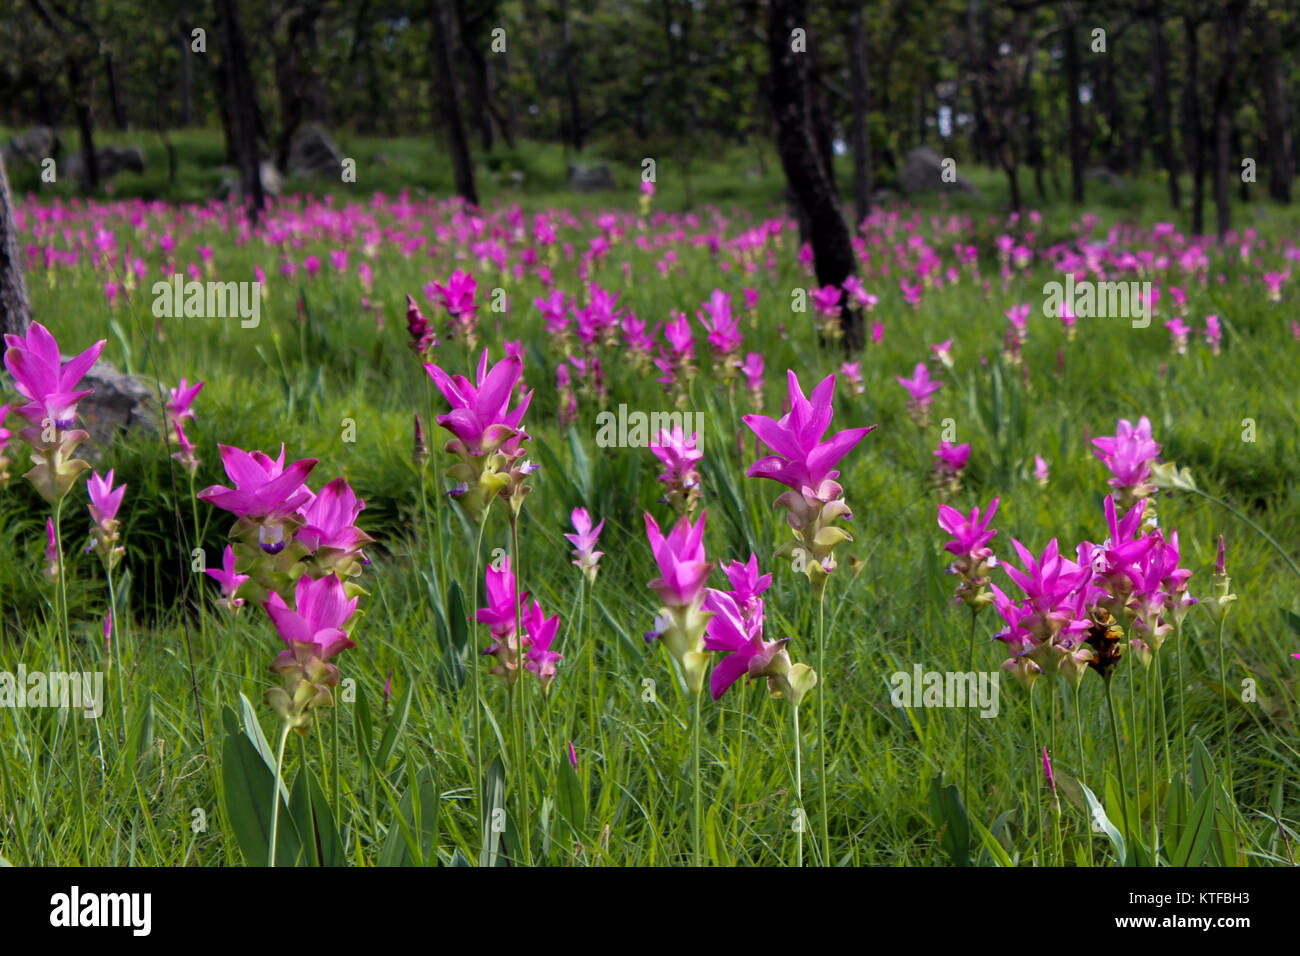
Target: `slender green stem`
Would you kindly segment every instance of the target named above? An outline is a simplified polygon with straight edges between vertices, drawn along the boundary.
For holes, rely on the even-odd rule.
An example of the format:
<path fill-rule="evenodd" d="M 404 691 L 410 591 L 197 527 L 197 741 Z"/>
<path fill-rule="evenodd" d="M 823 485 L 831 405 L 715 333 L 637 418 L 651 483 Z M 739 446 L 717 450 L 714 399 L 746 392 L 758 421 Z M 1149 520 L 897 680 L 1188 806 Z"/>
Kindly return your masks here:
<path fill-rule="evenodd" d="M 795 788 L 796 808 L 798 812 L 798 823 L 796 827 L 797 847 L 797 866 L 803 868 L 803 834 L 806 824 L 806 814 L 804 810 L 802 795 L 802 776 L 801 741 L 798 706 L 791 702 L 794 743 L 795 765 Z"/>
<path fill-rule="evenodd" d="M 1184 664 L 1185 650 L 1182 640 L 1182 627 L 1180 623 L 1176 623 L 1175 630 L 1175 641 L 1178 657 L 1178 669 L 1177 673 L 1178 687 L 1178 707 L 1182 762 L 1181 767 L 1183 774 L 1187 773 L 1188 764 L 1187 741 L 1185 719 L 1184 690 L 1185 686 L 1184 671 Z"/>
<path fill-rule="evenodd" d="M 1122 821 L 1124 825 L 1126 839 L 1132 839 L 1132 831 L 1129 825 L 1127 811 L 1127 788 L 1126 777 L 1118 733 L 1118 722 L 1112 694 L 1110 678 L 1105 678 L 1104 682 L 1110 722 L 1113 748 L 1120 780 L 1120 791 L 1119 795 Z"/>
<path fill-rule="evenodd" d="M 128 732 L 126 710 L 126 701 L 122 674 L 120 648 L 120 635 L 117 616 L 113 575 L 111 566 L 106 565 L 106 574 L 109 597 L 110 610 L 109 617 L 110 624 L 109 631 L 118 691 L 122 739 L 125 742 Z"/>
<path fill-rule="evenodd" d="M 1033 800 L 1037 825 L 1037 832 L 1033 842 L 1035 859 L 1041 865 L 1039 860 L 1040 846 L 1045 843 L 1046 837 L 1042 813 L 1042 806 L 1039 792 L 1041 788 L 1039 781 L 1041 755 L 1039 750 L 1034 693 L 1036 682 L 1030 684 L 1028 703 L 1031 722 L 1031 764 L 1029 780 L 1030 792 L 1033 796 Z"/>
<path fill-rule="evenodd" d="M 1169 729 L 1165 702 L 1164 671 L 1159 653 L 1154 653 L 1153 667 L 1155 668 L 1156 692 L 1160 722 L 1160 734 L 1163 744 L 1167 783 L 1172 781 L 1173 766 L 1170 754 L 1169 735 Z"/>
<path fill-rule="evenodd" d="M 472 720 L 473 730 L 473 770 L 478 796 L 478 814 L 480 846 L 486 846 L 489 808 L 485 806 L 486 788 L 482 750 L 481 715 L 482 703 L 479 658 L 476 639 L 469 642 L 469 666 L 472 673 L 473 691 Z M 487 517 L 486 512 L 480 523 L 475 548 L 473 576 L 470 583 L 474 610 L 469 623 L 472 635 L 478 623 L 478 584 L 482 541 Z M 484 860 L 480 858 L 480 865 L 484 864 Z"/>
<path fill-rule="evenodd" d="M 823 865 L 831 866 L 831 851 L 829 833 L 827 758 L 828 740 L 825 710 L 826 691 L 828 683 L 828 677 L 825 664 L 825 645 L 826 641 L 824 608 L 825 604 L 825 580 L 817 597 L 818 607 L 818 678 L 822 685 L 817 694 L 818 707 L 820 816 L 821 820 L 821 857 Z"/>
<path fill-rule="evenodd" d="M 516 785 L 520 808 L 519 833 L 521 838 L 524 864 L 531 865 L 531 826 L 523 714 L 525 686 L 524 678 L 525 672 L 522 617 L 519 584 L 521 580 L 519 562 L 518 516 L 512 509 L 510 513 L 512 570 L 515 576 L 515 673 L 511 688 L 512 696 L 512 720 L 514 725 L 516 754 L 515 759 Z"/>
<path fill-rule="evenodd" d="M 965 720 L 963 754 L 963 801 L 968 813 L 971 813 L 970 796 L 970 776 L 969 772 L 970 740 L 972 720 L 972 709 L 968 700 L 965 709 Z M 971 623 L 968 647 L 967 668 L 967 673 L 973 673 L 974 665 L 977 614 L 974 608 L 971 608 L 970 619 Z"/>
<path fill-rule="evenodd" d="M 276 864 L 276 857 L 278 837 L 278 822 L 280 803 L 280 791 L 285 750 L 287 739 L 291 729 L 290 724 L 286 721 L 283 726 L 278 744 L 276 769 L 273 783 L 272 804 L 273 808 L 267 866 L 273 868 Z"/>
<path fill-rule="evenodd" d="M 60 618 L 65 660 L 65 671 L 71 672 L 73 668 L 66 582 L 67 575 L 62 548 L 61 525 L 61 513 L 65 494 L 56 502 L 54 510 L 55 545 L 57 560 Z M 85 807 L 85 792 L 80 749 L 80 735 L 77 729 L 77 724 L 72 721 L 72 743 L 74 770 L 77 787 L 77 805 L 85 862 L 90 863 L 91 845 Z"/>
<path fill-rule="evenodd" d="M 1147 716 L 1150 800 L 1151 850 L 1153 860 L 1158 858 L 1159 844 L 1159 832 L 1157 818 L 1158 794 L 1156 768 L 1156 739 L 1157 729 L 1155 697 L 1159 675 L 1158 671 L 1150 670 L 1147 675 Z M 1153 669 L 1158 659 L 1158 650 L 1153 649 Z"/>
<path fill-rule="evenodd" d="M 693 797 L 692 829 L 693 837 L 693 856 L 694 866 L 698 868 L 703 866 L 702 812 L 702 791 L 700 775 L 701 733 L 701 705 L 702 691 L 698 690 L 694 693 L 693 716 L 692 775 Z"/>
<path fill-rule="evenodd" d="M 1087 763 L 1082 726 L 1082 720 L 1080 708 L 1080 684 L 1076 682 L 1074 689 L 1074 711 L 1076 735 L 1076 742 L 1078 753 L 1080 776 L 1084 786 L 1088 786 Z M 1085 837 L 1090 867 L 1095 865 L 1093 855 L 1091 821 L 1090 814 L 1085 827 Z"/>
<path fill-rule="evenodd" d="M 1223 625 L 1228 615 L 1220 613 L 1219 618 L 1218 636 L 1219 654 L 1219 700 L 1223 707 L 1223 752 L 1225 752 L 1225 765 L 1223 765 L 1223 777 L 1227 785 L 1227 793 L 1235 803 L 1236 796 L 1232 789 L 1232 734 L 1227 717 L 1227 666 L 1223 657 Z M 1232 816 L 1232 825 L 1236 826 L 1236 812 Z"/>

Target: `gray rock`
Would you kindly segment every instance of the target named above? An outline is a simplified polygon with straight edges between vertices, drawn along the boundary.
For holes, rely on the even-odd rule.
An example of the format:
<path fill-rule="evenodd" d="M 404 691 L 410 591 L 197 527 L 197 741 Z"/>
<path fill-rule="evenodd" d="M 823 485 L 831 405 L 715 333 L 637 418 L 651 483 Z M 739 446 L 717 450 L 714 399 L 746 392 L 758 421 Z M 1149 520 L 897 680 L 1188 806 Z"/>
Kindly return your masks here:
<path fill-rule="evenodd" d="M 115 146 L 111 145 L 95 151 L 98 173 L 101 180 L 109 179 L 123 171 L 143 173 L 145 168 L 145 154 L 140 146 Z M 65 175 L 84 180 L 83 156 L 78 152 L 70 154 L 63 166 Z"/>
<path fill-rule="evenodd" d="M 92 393 L 79 402 L 78 409 L 81 425 L 91 436 L 91 444 L 97 449 L 106 449 L 119 434 L 132 432 L 141 428 L 156 430 L 159 418 L 158 394 L 152 379 L 138 375 L 128 375 L 119 371 L 111 364 L 101 359 L 85 374 L 79 389 L 93 389 Z"/>
<path fill-rule="evenodd" d="M 45 158 L 58 157 L 61 145 L 56 133 L 52 128 L 44 126 L 35 126 L 20 134 L 14 136 L 3 150 L 5 165 L 14 166 L 21 164 L 39 165 Z"/>
<path fill-rule="evenodd" d="M 942 190 L 970 192 L 970 185 L 958 175 L 955 182 L 943 182 L 943 157 L 928 147 L 918 147 L 908 152 L 899 175 L 899 183 L 905 195 L 910 195 L 921 192 Z"/>
<path fill-rule="evenodd" d="M 217 197 L 230 201 L 242 201 L 242 182 L 239 172 L 231 166 L 219 167 L 222 176 L 215 193 Z M 283 176 L 271 160 L 267 159 L 259 163 L 259 174 L 264 194 L 268 196 L 280 196 L 283 190 Z"/>
<path fill-rule="evenodd" d="M 312 123 L 301 127 L 295 133 L 291 141 L 286 173 L 290 176 L 300 176 L 326 178 L 338 178 L 341 172 L 343 157 L 334 143 L 317 124 Z"/>
<path fill-rule="evenodd" d="M 602 164 L 597 166 L 587 167 L 570 164 L 568 176 L 570 188 L 577 192 L 591 192 L 616 189 L 616 185 L 612 171 L 607 165 Z"/>
<path fill-rule="evenodd" d="M 1108 186 L 1119 189 L 1126 187 L 1127 184 L 1123 177 L 1106 167 L 1102 166 L 1090 167 L 1086 172 L 1087 178 L 1103 183 Z"/>

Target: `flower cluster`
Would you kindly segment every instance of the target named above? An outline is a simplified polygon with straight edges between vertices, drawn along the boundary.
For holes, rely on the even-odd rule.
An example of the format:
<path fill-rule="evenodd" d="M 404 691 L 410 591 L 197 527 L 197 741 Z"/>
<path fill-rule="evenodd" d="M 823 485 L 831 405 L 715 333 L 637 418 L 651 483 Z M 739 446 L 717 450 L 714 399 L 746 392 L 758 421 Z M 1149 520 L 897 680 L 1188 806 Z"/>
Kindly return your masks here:
<path fill-rule="evenodd" d="M 5 366 L 14 379 L 15 389 L 28 401 L 14 410 L 30 424 L 19 434 L 31 448 L 34 467 L 24 475 L 50 505 L 56 504 L 67 494 L 81 473 L 91 467 L 84 461 L 73 457 L 78 446 L 90 436 L 76 427 L 78 401 L 90 394 L 90 390 L 77 390 L 77 385 L 97 360 L 105 345 L 105 340 L 100 340 L 64 365 L 58 344 L 52 334 L 40 323 L 32 323 L 25 336 L 6 334 Z"/>
<path fill-rule="evenodd" d="M 650 441 L 649 448 L 665 469 L 657 478 L 665 487 L 665 494 L 661 501 L 670 505 L 677 514 L 691 514 L 700 498 L 702 479 L 696 467 L 704 455 L 697 447 L 698 435 L 694 432 L 687 438 L 681 425 L 675 423 L 671 430 L 661 429 L 660 434 Z"/>
<path fill-rule="evenodd" d="M 517 516 L 530 489 L 524 480 L 536 468 L 524 458 L 522 443 L 530 438 L 522 427 L 522 420 L 534 392 L 528 391 L 514 409 L 509 408 L 514 388 L 522 373 L 522 360 L 517 356 L 507 356 L 489 369 L 487 349 L 481 355 L 475 383 L 460 375 L 449 375 L 435 364 L 426 363 L 425 368 L 451 407 L 451 411 L 438 417 L 437 422 L 453 436 L 445 446 L 445 451 L 459 460 L 445 472 L 456 484 L 449 494 L 455 498 L 476 523 L 481 522 L 492 501 L 499 495 L 509 501 L 513 514 Z"/>
<path fill-rule="evenodd" d="M 562 655 L 550 649 L 558 630 L 559 616 L 546 617 L 537 601 L 531 600 L 528 592 L 517 593 L 516 579 L 507 556 L 489 566 L 485 573 L 487 606 L 478 610 L 477 620 L 489 626 L 493 642 L 483 653 L 495 658 L 497 662 L 489 671 L 511 686 L 518 678 L 520 654 L 522 648 L 524 668 L 535 675 L 544 691 L 548 691 Z"/>
<path fill-rule="evenodd" d="M 708 653 L 703 639 L 711 614 L 703 608 L 706 592 L 705 583 L 715 567 L 706 559 L 703 540 L 707 512 L 702 512 L 695 524 L 684 514 L 665 537 L 652 515 L 645 514 L 647 536 L 661 576 L 648 584 L 663 605 L 656 617 L 654 630 L 645 635 L 647 642 L 659 639 L 681 667 L 688 689 L 693 693 L 699 693 L 703 687 L 704 676 L 708 669 Z"/>
<path fill-rule="evenodd" d="M 822 440 L 833 416 L 834 374 L 828 376 L 805 398 L 795 372 L 788 371 L 789 410 L 779 421 L 760 414 L 745 415 L 743 421 L 775 454 L 760 459 L 751 466 L 746 475 L 774 480 L 791 489 L 778 497 L 774 506 L 785 508 L 793 539 L 780 547 L 777 555 L 790 559 L 807 575 L 814 592 L 820 594 L 830 573 L 835 570 L 834 548 L 852 537 L 834 522 L 839 518 L 852 518 L 834 466 L 876 426 L 852 428 L 841 431 L 826 441 Z"/>
<path fill-rule="evenodd" d="M 981 519 L 980 508 L 976 505 L 967 516 L 947 505 L 938 505 L 938 525 L 952 537 L 943 547 L 956 557 L 947 571 L 961 578 L 961 583 L 956 590 L 954 599 L 966 605 L 976 614 L 994 600 L 988 593 L 989 575 L 997 565 L 997 560 L 988 544 L 998 532 L 989 528 L 1000 500 L 993 498 Z"/>

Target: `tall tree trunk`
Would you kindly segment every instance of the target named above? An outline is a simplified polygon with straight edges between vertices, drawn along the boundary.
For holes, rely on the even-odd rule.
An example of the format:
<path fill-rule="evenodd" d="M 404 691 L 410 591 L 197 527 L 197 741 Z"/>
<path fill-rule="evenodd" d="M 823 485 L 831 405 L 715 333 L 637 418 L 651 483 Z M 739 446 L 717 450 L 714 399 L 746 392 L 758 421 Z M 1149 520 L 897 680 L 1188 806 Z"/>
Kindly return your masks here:
<path fill-rule="evenodd" d="M 852 141 L 854 176 L 855 231 L 861 232 L 862 224 L 871 211 L 871 163 L 869 125 L 870 96 L 865 26 L 861 0 L 854 0 L 850 19 L 849 58 L 852 104 Z"/>
<path fill-rule="evenodd" d="M 452 65 L 454 56 L 451 33 L 451 22 L 445 11 L 445 0 L 430 0 L 429 11 L 432 26 L 431 39 L 444 120 L 449 135 L 457 192 L 469 206 L 478 206 L 471 155 L 461 112 L 456 80 Z"/>
<path fill-rule="evenodd" d="M 1157 151 L 1167 176 L 1170 201 L 1173 210 L 1177 211 L 1180 207 L 1181 197 L 1178 177 L 1179 173 L 1173 141 L 1170 97 L 1169 93 L 1167 63 L 1168 50 L 1164 42 L 1164 22 L 1161 3 L 1157 0 L 1153 8 L 1151 24 L 1151 47 L 1153 74 L 1153 91 L 1156 119 L 1156 127 L 1159 138 Z"/>
<path fill-rule="evenodd" d="M 191 63 L 191 38 L 186 28 L 182 25 L 179 38 L 179 50 L 180 54 L 179 67 L 179 95 L 180 99 L 179 110 L 179 125 L 183 128 L 187 128 L 193 123 L 193 89 Z"/>
<path fill-rule="evenodd" d="M 110 100 L 110 106 L 116 127 L 121 131 L 126 131 L 129 127 L 129 120 L 119 85 L 117 68 L 115 59 L 111 50 L 106 50 L 103 56 L 105 74 Z"/>
<path fill-rule="evenodd" d="M 1065 7 L 1065 17 L 1062 40 L 1065 47 L 1065 62 L 1067 91 L 1069 151 L 1071 163 L 1071 199 L 1074 204 L 1084 203 L 1084 188 L 1086 159 L 1083 122 L 1079 94 L 1081 75 L 1076 26 L 1077 15 L 1072 4 L 1067 3 Z"/>
<path fill-rule="evenodd" d="M 84 78 L 81 67 L 74 56 L 69 56 L 67 64 L 69 86 L 73 90 L 74 104 L 81 148 L 84 184 L 88 190 L 93 191 L 98 188 L 100 180 L 97 158 L 94 143 L 94 122 L 91 93 L 88 80 Z"/>
<path fill-rule="evenodd" d="M 967 0 L 966 9 L 966 38 L 967 70 L 969 71 L 971 99 L 975 122 L 975 153 L 988 166 L 992 161 L 991 137 L 987 113 L 983 79 L 985 68 L 984 58 L 979 54 L 978 31 L 978 0 Z"/>
<path fill-rule="evenodd" d="M 1186 15 L 1183 20 L 1185 33 L 1187 72 L 1184 88 L 1184 109 L 1185 139 L 1193 181 L 1191 229 L 1193 235 L 1202 235 L 1204 231 L 1204 151 L 1199 91 L 1199 22 Z"/>
<path fill-rule="evenodd" d="M 1261 62 L 1261 83 L 1265 97 L 1265 117 L 1269 174 L 1269 196 L 1276 201 L 1289 204 L 1294 171 L 1287 85 L 1279 63 L 1280 38 L 1276 22 L 1265 13 L 1259 19 L 1258 29 L 1263 51 Z"/>
<path fill-rule="evenodd" d="M 0 333 L 22 335 L 26 333 L 32 319 L 24 282 L 16 235 L 10 191 L 2 155 L 0 155 Z"/>
<path fill-rule="evenodd" d="M 569 139 L 576 153 L 581 153 L 584 140 L 574 52 L 569 31 L 568 16 L 568 0 L 560 0 L 560 38 L 561 54 L 564 61 L 565 83 L 569 114 Z"/>
<path fill-rule="evenodd" d="M 257 129 L 259 115 L 242 32 L 239 22 L 236 0 L 216 0 L 222 38 L 222 53 L 228 106 L 236 156 L 240 170 L 244 201 L 248 203 L 250 219 L 255 225 L 266 202 L 261 181 Z"/>
<path fill-rule="evenodd" d="M 768 45 L 777 146 L 789 188 L 797 205 L 807 217 L 818 284 L 840 286 L 857 268 L 850 231 L 844 220 L 831 174 L 825 166 L 807 114 L 808 94 L 804 54 L 793 52 L 791 40 L 794 29 L 809 27 L 806 0 L 771 0 L 769 7 Z M 864 345 L 863 319 L 859 310 L 847 306 L 841 313 L 844 346 L 849 353 Z"/>
<path fill-rule="evenodd" d="M 1222 26 L 1223 43 L 1220 58 L 1220 68 L 1214 95 L 1215 164 L 1214 190 L 1215 196 L 1217 233 L 1221 241 L 1231 229 L 1231 199 L 1229 189 L 1229 170 L 1239 170 L 1240 166 L 1234 163 L 1231 151 L 1231 139 L 1235 101 L 1232 77 L 1237 65 L 1240 42 L 1241 18 L 1244 13 L 1244 0 L 1235 0 L 1225 8 Z"/>
<path fill-rule="evenodd" d="M 467 67 L 467 90 L 470 111 L 477 120 L 482 148 L 486 152 L 492 151 L 494 144 L 493 116 L 491 112 L 487 58 L 484 51 L 480 25 L 485 17 L 492 18 L 491 8 L 479 9 L 472 19 L 467 9 L 467 0 L 453 0 L 453 4 L 461 50 Z"/>

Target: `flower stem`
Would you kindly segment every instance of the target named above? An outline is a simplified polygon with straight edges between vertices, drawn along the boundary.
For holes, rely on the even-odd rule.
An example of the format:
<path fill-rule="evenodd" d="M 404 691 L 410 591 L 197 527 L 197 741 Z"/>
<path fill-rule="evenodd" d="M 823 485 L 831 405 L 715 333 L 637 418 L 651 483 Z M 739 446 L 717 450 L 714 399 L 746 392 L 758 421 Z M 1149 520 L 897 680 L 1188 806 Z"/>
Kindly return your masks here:
<path fill-rule="evenodd" d="M 516 783 L 520 808 L 519 833 L 522 844 L 522 863 L 531 865 L 531 848 L 530 813 L 523 718 L 525 669 L 520 591 L 518 516 L 512 509 L 510 513 L 512 570 L 515 576 L 514 602 L 515 606 L 515 675 L 511 688 L 513 700 L 512 706 L 516 753 Z"/>
<path fill-rule="evenodd" d="M 112 569 L 106 565 L 106 576 L 109 593 L 110 613 L 110 635 L 118 690 L 122 738 L 125 742 L 128 732 L 126 713 L 126 704 L 121 666 L 120 645 L 120 635 L 116 610 L 115 593 Z"/>
<path fill-rule="evenodd" d="M 1120 780 L 1120 798 L 1121 815 L 1126 838 L 1132 840 L 1132 835 L 1127 816 L 1127 788 L 1126 777 L 1119 740 L 1117 716 L 1114 704 L 1110 678 L 1105 678 L 1104 682 L 1110 722 L 1113 748 Z M 1127 861 L 1120 861 L 1122 864 Z"/>
<path fill-rule="evenodd" d="M 968 705 L 965 709 L 965 720 L 963 754 L 963 800 L 967 813 L 971 812 L 969 787 L 970 783 L 969 770 L 970 738 L 972 719 L 972 708 Z M 975 651 L 977 613 L 972 607 L 970 615 L 971 621 L 967 663 L 967 673 L 973 672 Z"/>
<path fill-rule="evenodd" d="M 702 690 L 697 690 L 694 695 L 693 716 L 692 777 L 693 785 L 693 806 L 692 821 L 694 866 L 698 868 L 703 866 L 702 818 L 702 792 L 700 776 L 701 729 L 701 704 Z"/>
<path fill-rule="evenodd" d="M 1233 804 L 1229 809 L 1233 819 L 1234 837 L 1236 834 L 1237 817 L 1233 779 L 1233 759 L 1232 738 L 1229 726 L 1229 721 L 1226 679 L 1227 675 L 1224 651 L 1224 629 L 1226 614 L 1220 613 L 1217 636 L 1221 694 L 1221 703 L 1223 714 L 1225 754 L 1225 771 L 1226 791 Z"/>
<path fill-rule="evenodd" d="M 73 671 L 66 582 L 66 570 L 62 548 L 61 525 L 61 512 L 65 496 L 60 497 L 54 507 L 54 522 L 58 577 L 58 598 L 65 663 L 65 671 Z M 85 808 L 85 793 L 80 750 L 80 737 L 74 720 L 72 737 L 74 770 L 77 787 L 77 805 L 82 837 L 83 853 L 88 864 L 90 858 L 91 846 Z"/>
<path fill-rule="evenodd" d="M 275 868 L 278 837 L 278 822 L 280 803 L 280 791 L 283 763 L 287 739 L 291 728 L 287 720 L 283 726 L 278 744 L 276 770 L 273 785 L 272 801 L 273 807 L 267 866 Z"/>
<path fill-rule="evenodd" d="M 831 866 L 831 858 L 829 832 L 827 758 L 827 733 L 825 711 L 826 694 L 823 687 L 817 695 L 818 706 L 819 754 L 820 771 L 819 775 L 821 832 L 821 853 L 822 865 Z M 827 683 L 827 673 L 825 665 L 825 580 L 818 596 L 818 677 L 823 684 Z"/>
<path fill-rule="evenodd" d="M 1040 755 L 1037 732 L 1036 713 L 1034 698 L 1036 682 L 1029 685 L 1028 703 L 1031 722 L 1031 770 L 1029 778 L 1030 792 L 1033 796 L 1033 800 L 1037 825 L 1037 834 L 1034 840 L 1035 860 L 1039 858 L 1040 844 L 1045 843 L 1045 832 L 1043 821 L 1039 779 L 1040 769 Z"/>
<path fill-rule="evenodd" d="M 1188 765 L 1187 742 L 1185 720 L 1184 691 L 1185 686 L 1184 673 L 1184 661 L 1185 651 L 1182 640 L 1182 625 L 1176 625 L 1175 639 L 1178 655 L 1178 700 L 1180 735 L 1182 758 L 1181 770 L 1186 774 Z"/>
<path fill-rule="evenodd" d="M 478 658 L 477 641 L 471 638 L 469 645 L 469 664 L 473 680 L 473 708 L 472 712 L 474 760 L 473 771 L 478 797 L 478 809 L 480 846 L 486 846 L 488 821 L 488 808 L 483 805 L 486 792 L 482 753 L 480 668 Z M 481 547 L 486 521 L 486 512 L 480 522 L 475 548 L 473 576 L 471 582 L 474 611 L 469 622 L 470 632 L 472 636 L 478 620 L 478 581 L 481 553 Z M 480 857 L 480 866 L 487 862 Z"/>
<path fill-rule="evenodd" d="M 1076 682 L 1074 690 L 1074 712 L 1076 731 L 1076 740 L 1079 761 L 1080 777 L 1084 786 L 1088 786 L 1087 779 L 1087 764 L 1079 700 L 1080 696 L 1080 685 Z M 1085 833 L 1089 864 L 1090 868 L 1094 864 L 1092 841 L 1091 819 L 1089 815 Z"/>
<path fill-rule="evenodd" d="M 798 824 L 795 829 L 797 840 L 797 866 L 803 868 L 803 834 L 806 818 L 802 797 L 802 777 L 801 742 L 798 706 L 792 703 L 791 707 L 793 727 L 795 762 L 795 788 L 796 808 L 798 812 Z"/>

